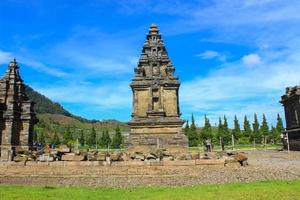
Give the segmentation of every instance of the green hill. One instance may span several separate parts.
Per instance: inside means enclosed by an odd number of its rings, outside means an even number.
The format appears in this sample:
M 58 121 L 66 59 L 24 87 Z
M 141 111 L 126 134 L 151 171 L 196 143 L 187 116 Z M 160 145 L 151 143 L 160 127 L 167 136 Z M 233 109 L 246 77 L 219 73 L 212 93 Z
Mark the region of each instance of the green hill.
M 86 140 L 91 132 L 94 127 L 96 131 L 97 138 L 99 138 L 104 130 L 108 130 L 110 133 L 114 133 L 116 128 L 119 127 L 123 133 L 129 131 L 129 126 L 125 123 L 114 119 L 98 121 L 100 120 L 90 120 L 74 115 L 65 109 L 58 103 L 54 102 L 45 96 L 39 93 L 33 89 L 29 86 L 26 86 L 25 91 L 29 99 L 36 103 L 35 104 L 34 108 L 38 118 L 39 122 L 35 125 L 34 130 L 35 135 L 39 138 L 44 137 L 46 141 L 50 143 L 53 139 L 55 134 L 56 133 L 61 141 L 63 141 L 64 137 L 67 132 L 71 132 L 73 138 L 75 139 L 80 137 L 81 133 L 83 133 Z

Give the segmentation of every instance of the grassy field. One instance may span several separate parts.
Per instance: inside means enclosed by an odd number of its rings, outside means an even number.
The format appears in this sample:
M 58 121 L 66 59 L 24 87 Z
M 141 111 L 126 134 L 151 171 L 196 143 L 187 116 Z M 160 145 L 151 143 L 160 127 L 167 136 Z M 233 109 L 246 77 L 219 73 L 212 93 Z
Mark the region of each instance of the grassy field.
M 69 199 L 73 200 L 82 199 L 131 199 L 129 200 L 138 199 L 169 199 L 176 199 L 180 200 L 185 199 L 202 199 L 206 200 L 217 199 L 237 199 L 235 200 L 244 199 L 258 199 L 283 200 L 288 199 L 295 200 L 300 199 L 300 180 L 294 181 L 274 181 L 245 183 L 239 183 L 220 185 L 202 185 L 190 187 L 150 187 L 122 189 L 96 188 L 72 187 L 67 188 L 61 187 L 44 187 L 20 186 L 0 185 L 0 200 L 13 199 L 20 199 L 24 200 L 43 199 L 47 200 L 58 199 Z

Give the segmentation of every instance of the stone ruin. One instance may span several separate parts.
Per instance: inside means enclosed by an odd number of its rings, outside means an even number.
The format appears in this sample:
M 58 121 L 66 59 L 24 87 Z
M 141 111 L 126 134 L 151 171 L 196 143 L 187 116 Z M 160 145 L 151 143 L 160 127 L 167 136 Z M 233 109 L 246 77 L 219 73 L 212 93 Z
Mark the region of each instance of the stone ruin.
M 187 138 L 182 131 L 182 126 L 185 122 L 180 118 L 181 112 L 180 114 L 178 94 L 180 83 L 179 78 L 174 75 L 175 68 L 173 66 L 169 58 L 162 38 L 156 25 L 152 24 L 147 35 L 137 67 L 134 69 L 135 75 L 130 85 L 133 93 L 133 108 L 132 119 L 129 123 L 131 129 L 129 137 L 126 141 L 126 146 L 128 151 L 133 151 L 137 149 L 142 152 L 154 151 L 158 149 L 166 149 L 173 152 L 182 152 L 187 150 L 188 146 L 188 142 Z
M 295 150 L 300 151 L 300 86 L 296 86 L 292 87 L 287 87 L 286 89 L 286 93 L 281 97 L 281 101 L 280 102 L 284 107 L 286 123 L 286 131 L 282 132 L 285 136 L 288 134 L 290 149 L 291 150 Z M 287 144 L 285 139 L 284 142 L 284 147 L 287 148 Z
M 28 149 L 32 145 L 33 129 L 34 124 L 37 122 L 37 119 L 33 109 L 34 103 L 28 99 L 25 93 L 25 86 L 20 76 L 19 71 L 19 67 L 15 59 L 11 61 L 4 76 L 0 81 L 0 146 L 0 159 L 8 161 L 11 160 L 14 155 L 16 148 Z

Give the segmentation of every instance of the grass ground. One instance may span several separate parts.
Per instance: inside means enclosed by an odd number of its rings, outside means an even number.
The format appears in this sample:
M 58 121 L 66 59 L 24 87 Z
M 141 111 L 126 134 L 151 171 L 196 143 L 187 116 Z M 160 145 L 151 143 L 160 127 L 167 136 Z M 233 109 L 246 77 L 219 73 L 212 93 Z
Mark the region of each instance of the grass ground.
M 73 200 L 82 199 L 131 199 L 129 200 L 138 199 L 156 199 L 179 200 L 190 199 L 188 200 L 197 199 L 203 199 L 207 200 L 214 199 L 232 199 L 236 200 L 243 199 L 284 200 L 296 200 L 300 199 L 300 180 L 293 181 L 274 181 L 245 183 L 238 183 L 219 185 L 203 185 L 188 187 L 154 187 L 132 188 L 125 189 L 111 188 L 95 188 L 73 187 L 65 188 L 67 187 L 45 187 L 23 186 L 0 185 L 0 200 L 19 199 L 25 200 L 44 199 L 48 200 L 57 199 L 69 199 Z

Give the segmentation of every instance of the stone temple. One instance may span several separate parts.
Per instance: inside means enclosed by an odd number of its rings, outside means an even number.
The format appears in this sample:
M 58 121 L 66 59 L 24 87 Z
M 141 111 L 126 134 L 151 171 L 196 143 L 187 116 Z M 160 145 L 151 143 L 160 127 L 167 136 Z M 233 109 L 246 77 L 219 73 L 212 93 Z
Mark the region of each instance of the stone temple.
M 128 138 L 126 142 L 127 149 L 130 150 L 137 149 L 145 151 L 152 151 L 158 149 L 167 149 L 170 151 L 187 151 L 188 143 L 187 137 L 182 132 L 182 126 L 185 122 L 180 117 L 179 102 L 178 95 L 180 83 L 178 78 L 174 74 L 175 69 L 172 64 L 169 58 L 161 36 L 156 25 L 152 24 L 147 35 L 137 67 L 134 69 L 135 75 L 130 85 L 133 93 L 133 108 L 132 119 L 129 123 L 131 130 Z
M 300 86 L 297 86 L 293 87 L 288 87 L 287 86 L 285 95 L 282 96 L 280 102 L 283 104 L 285 112 L 286 124 L 286 131 L 283 133 L 286 134 L 288 133 L 290 147 L 291 150 L 296 150 L 300 151 Z
M 37 121 L 36 116 L 33 110 L 33 102 L 29 100 L 25 93 L 25 86 L 20 76 L 19 71 L 19 67 L 15 59 L 8 65 L 8 68 L 4 76 L 0 81 L 0 148 L 0 160 L 5 160 L 7 161 L 11 159 L 16 148 L 28 149 L 28 147 L 32 145 L 33 127 Z

